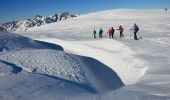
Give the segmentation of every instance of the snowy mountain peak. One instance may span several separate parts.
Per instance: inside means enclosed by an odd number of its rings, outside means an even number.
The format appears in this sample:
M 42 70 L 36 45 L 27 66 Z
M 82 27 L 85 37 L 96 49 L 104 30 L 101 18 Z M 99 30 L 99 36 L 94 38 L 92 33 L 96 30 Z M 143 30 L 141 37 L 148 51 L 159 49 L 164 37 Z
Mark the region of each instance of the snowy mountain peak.
M 5 23 L 1 25 L 0 26 L 0 31 L 5 31 L 9 32 L 18 31 L 25 31 L 30 28 L 37 26 L 41 26 L 42 25 L 56 22 L 68 19 L 68 18 L 72 18 L 78 16 L 76 15 L 71 14 L 68 12 L 64 12 L 62 13 L 56 14 L 49 16 L 36 15 L 33 19 L 29 19 L 18 21 L 14 21 Z

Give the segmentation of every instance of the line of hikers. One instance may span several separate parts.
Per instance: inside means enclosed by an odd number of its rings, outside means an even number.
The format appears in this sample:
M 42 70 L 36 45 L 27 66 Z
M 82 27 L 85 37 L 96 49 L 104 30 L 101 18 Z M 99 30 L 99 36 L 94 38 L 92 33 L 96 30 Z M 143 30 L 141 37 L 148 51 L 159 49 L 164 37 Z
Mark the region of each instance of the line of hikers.
M 139 30 L 139 28 L 136 24 L 136 22 L 130 30 L 131 32 L 133 30 L 134 35 L 134 39 L 137 40 L 138 38 L 137 37 L 137 33 Z M 110 27 L 107 32 L 109 34 L 109 38 L 114 38 L 114 34 L 115 30 L 113 27 Z M 117 30 L 119 30 L 120 34 L 120 38 L 124 37 L 123 33 L 124 29 L 122 26 L 121 24 Z M 99 34 L 99 38 L 102 38 L 103 31 L 100 27 Z M 96 33 L 97 33 L 95 29 L 94 28 L 93 35 L 95 39 L 96 37 Z

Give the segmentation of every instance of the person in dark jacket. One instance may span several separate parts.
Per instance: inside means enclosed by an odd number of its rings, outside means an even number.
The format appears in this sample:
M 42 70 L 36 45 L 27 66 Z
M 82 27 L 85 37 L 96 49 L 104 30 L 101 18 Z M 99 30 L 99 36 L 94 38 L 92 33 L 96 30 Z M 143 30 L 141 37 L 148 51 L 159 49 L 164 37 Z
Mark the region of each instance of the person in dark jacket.
M 120 38 L 124 37 L 123 32 L 124 30 L 122 26 L 120 25 L 118 29 L 116 29 L 120 31 Z
M 111 28 L 112 30 L 112 39 L 114 37 L 114 33 L 115 31 L 113 27 Z
M 97 33 L 95 29 L 94 28 L 93 35 L 95 39 L 96 37 L 96 33 Z
M 134 28 L 132 28 L 129 30 L 133 30 L 134 35 L 134 39 L 137 40 L 138 40 L 137 35 L 138 30 L 139 32 L 139 28 L 136 24 L 136 22 L 133 27 Z
M 99 34 L 99 38 L 102 38 L 103 31 L 100 27 Z

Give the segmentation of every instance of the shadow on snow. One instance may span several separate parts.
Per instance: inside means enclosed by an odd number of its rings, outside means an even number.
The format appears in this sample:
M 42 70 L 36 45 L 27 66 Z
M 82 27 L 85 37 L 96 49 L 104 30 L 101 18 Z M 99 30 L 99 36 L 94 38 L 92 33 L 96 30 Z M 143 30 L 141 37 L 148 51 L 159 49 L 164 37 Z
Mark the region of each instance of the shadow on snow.
M 22 68 L 12 63 L 5 61 L 0 60 L 0 62 L 1 62 L 12 67 L 12 73 L 16 74 L 22 71 Z
M 96 91 L 100 92 L 99 93 L 111 91 L 122 87 L 124 86 L 124 84 L 120 78 L 117 74 L 117 73 L 107 66 L 99 61 L 93 58 L 89 57 L 82 56 L 78 56 L 85 67 L 83 68 L 87 71 L 85 73 L 87 78 L 93 86 L 94 88 L 95 86 Z

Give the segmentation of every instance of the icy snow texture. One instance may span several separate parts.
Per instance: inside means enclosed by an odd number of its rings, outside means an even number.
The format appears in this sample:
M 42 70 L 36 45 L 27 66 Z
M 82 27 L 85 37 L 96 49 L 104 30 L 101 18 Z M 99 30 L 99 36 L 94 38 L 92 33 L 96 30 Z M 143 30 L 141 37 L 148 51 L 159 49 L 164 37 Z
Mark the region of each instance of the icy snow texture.
M 33 72 L 38 73 L 45 74 L 68 80 L 77 82 L 81 83 L 85 83 L 86 82 L 83 75 L 82 65 L 80 65 L 80 64 L 76 59 L 65 53 L 54 50 L 47 50 L 43 49 L 45 50 L 28 50 L 20 51 L 10 52 L 3 54 L 0 56 L 0 60 L 12 63 L 16 65 L 17 66 L 21 66 L 22 69 L 29 72 Z
M 50 75 L 53 76 L 64 79 L 81 83 L 85 83 L 86 82 L 82 68 L 82 66 L 77 59 L 61 51 L 63 50 L 62 47 L 55 45 L 43 42 L 37 41 L 18 35 L 10 33 L 2 33 L 1 31 L 0 36 L 0 50 L 1 48 L 0 57 L 0 62 L 2 63 L 6 63 L 9 64 L 7 65 L 18 66 L 26 71 Z

